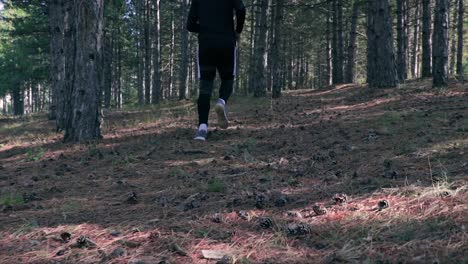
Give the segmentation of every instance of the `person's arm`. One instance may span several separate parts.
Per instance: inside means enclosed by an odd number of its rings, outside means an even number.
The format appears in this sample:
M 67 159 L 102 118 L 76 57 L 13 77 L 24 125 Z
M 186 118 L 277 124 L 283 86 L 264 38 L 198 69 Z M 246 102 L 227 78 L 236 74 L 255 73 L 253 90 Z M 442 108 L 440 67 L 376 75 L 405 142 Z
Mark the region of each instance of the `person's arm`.
M 200 32 L 200 27 L 198 15 L 198 0 L 192 0 L 192 2 L 189 13 L 187 21 L 187 30 L 191 32 L 198 33 Z
M 242 1 L 243 0 L 233 0 L 234 2 L 234 8 L 236 12 L 236 19 L 237 23 L 235 31 L 238 34 L 242 33 L 244 25 L 246 14 L 246 9 Z

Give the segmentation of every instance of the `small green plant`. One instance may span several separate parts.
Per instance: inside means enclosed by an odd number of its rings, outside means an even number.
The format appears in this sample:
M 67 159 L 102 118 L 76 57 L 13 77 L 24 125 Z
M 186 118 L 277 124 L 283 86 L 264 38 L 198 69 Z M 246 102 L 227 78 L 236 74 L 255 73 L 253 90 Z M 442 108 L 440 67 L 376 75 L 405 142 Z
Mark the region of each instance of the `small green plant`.
M 26 156 L 26 161 L 31 162 L 37 161 L 43 158 L 46 151 L 42 148 L 38 148 L 37 150 L 31 149 L 27 151 Z
M 196 231 L 195 229 L 194 235 L 195 237 L 200 238 L 207 238 L 209 234 L 212 231 L 209 229 L 197 229 Z
M 226 187 L 224 182 L 217 178 L 214 178 L 208 183 L 207 190 L 209 192 L 221 193 L 225 191 Z
M 169 172 L 169 176 L 171 177 L 175 177 L 181 179 L 185 179 L 190 177 L 190 174 L 189 174 L 185 171 L 182 169 L 178 167 L 173 167 Z
M 250 264 L 250 262 L 248 258 L 246 257 L 244 257 L 239 260 L 240 262 L 240 264 Z
M 19 194 L 15 193 L 10 193 L 10 194 L 0 197 L 0 205 L 7 206 L 7 207 L 12 206 L 17 206 L 24 205 L 25 203 L 23 196 Z
M 231 147 L 229 151 L 229 154 L 235 155 L 239 155 L 243 154 L 247 152 L 249 153 L 253 150 L 257 143 L 257 141 L 256 140 L 252 138 L 248 138 L 247 140 L 241 143 L 236 144 Z
M 120 159 L 114 159 L 112 162 L 114 166 L 119 165 L 123 166 L 124 165 L 131 165 L 137 161 L 137 159 L 133 154 L 129 154 L 125 156 L 120 158 Z M 115 157 L 117 158 L 117 156 Z

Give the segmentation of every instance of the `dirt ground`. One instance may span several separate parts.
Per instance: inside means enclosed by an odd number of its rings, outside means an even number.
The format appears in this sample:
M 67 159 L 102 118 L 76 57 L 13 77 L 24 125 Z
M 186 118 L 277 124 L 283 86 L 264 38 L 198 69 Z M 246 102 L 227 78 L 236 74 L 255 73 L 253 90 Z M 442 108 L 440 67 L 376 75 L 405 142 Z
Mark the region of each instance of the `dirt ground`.
M 230 105 L 231 127 L 227 130 L 217 130 L 214 123 L 207 143 L 193 142 L 196 108 L 192 101 L 170 103 L 157 107 L 105 112 L 103 141 L 82 145 L 61 144 L 61 135 L 53 132 L 53 124 L 42 115 L 16 119 L 0 116 L 0 263 L 217 263 L 203 257 L 202 250 L 216 250 L 221 255 L 229 255 L 238 263 L 468 263 L 468 203 L 468 85 L 452 83 L 447 90 L 432 89 L 429 81 L 414 81 L 395 89 L 371 91 L 365 87 L 348 85 L 317 91 L 292 91 L 277 100 L 234 98 Z

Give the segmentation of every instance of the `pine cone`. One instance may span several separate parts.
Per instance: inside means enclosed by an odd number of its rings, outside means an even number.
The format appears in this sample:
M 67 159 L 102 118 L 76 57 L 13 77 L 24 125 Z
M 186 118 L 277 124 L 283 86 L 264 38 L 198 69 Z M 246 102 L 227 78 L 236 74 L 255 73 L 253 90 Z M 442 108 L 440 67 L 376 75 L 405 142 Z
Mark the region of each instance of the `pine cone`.
M 268 217 L 262 217 L 264 218 L 260 218 L 258 223 L 261 228 L 268 229 L 273 227 L 274 225 L 274 223 L 272 219 Z
M 327 213 L 327 209 L 322 205 L 318 204 L 315 204 L 312 208 L 313 211 L 318 215 L 325 215 Z
M 386 200 L 381 200 L 380 202 L 379 200 L 377 207 L 378 205 L 378 210 L 380 211 L 389 207 L 389 202 Z
M 233 264 L 234 260 L 232 256 L 228 255 L 224 255 L 220 260 L 215 263 L 218 264 Z
M 343 194 L 335 194 L 335 197 L 334 195 L 333 199 L 336 204 L 340 204 L 347 203 L 348 201 L 348 196 L 346 194 L 342 193 Z
M 291 224 L 287 224 L 284 228 L 285 233 L 288 235 L 303 235 L 310 234 L 312 231 L 312 229 L 310 225 L 305 223 L 298 223 L 300 224 L 293 223 L 289 223 Z
M 268 198 L 263 194 L 259 194 L 261 195 L 257 195 L 256 198 L 255 207 L 259 209 L 264 209 L 266 207 L 268 200 Z

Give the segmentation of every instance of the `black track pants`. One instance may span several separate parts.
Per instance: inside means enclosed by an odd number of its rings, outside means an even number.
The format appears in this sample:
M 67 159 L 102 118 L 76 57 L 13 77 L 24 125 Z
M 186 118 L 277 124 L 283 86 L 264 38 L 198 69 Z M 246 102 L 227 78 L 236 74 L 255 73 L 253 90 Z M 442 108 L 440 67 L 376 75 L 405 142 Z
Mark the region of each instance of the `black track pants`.
M 227 102 L 233 91 L 233 81 L 236 74 L 237 52 L 237 47 L 223 48 L 214 48 L 200 47 L 198 54 L 198 77 L 200 80 L 200 89 L 198 103 L 199 124 L 208 124 L 208 119 L 210 108 L 210 101 L 213 89 L 213 82 L 216 76 L 217 70 L 222 80 L 219 92 L 220 98 Z

